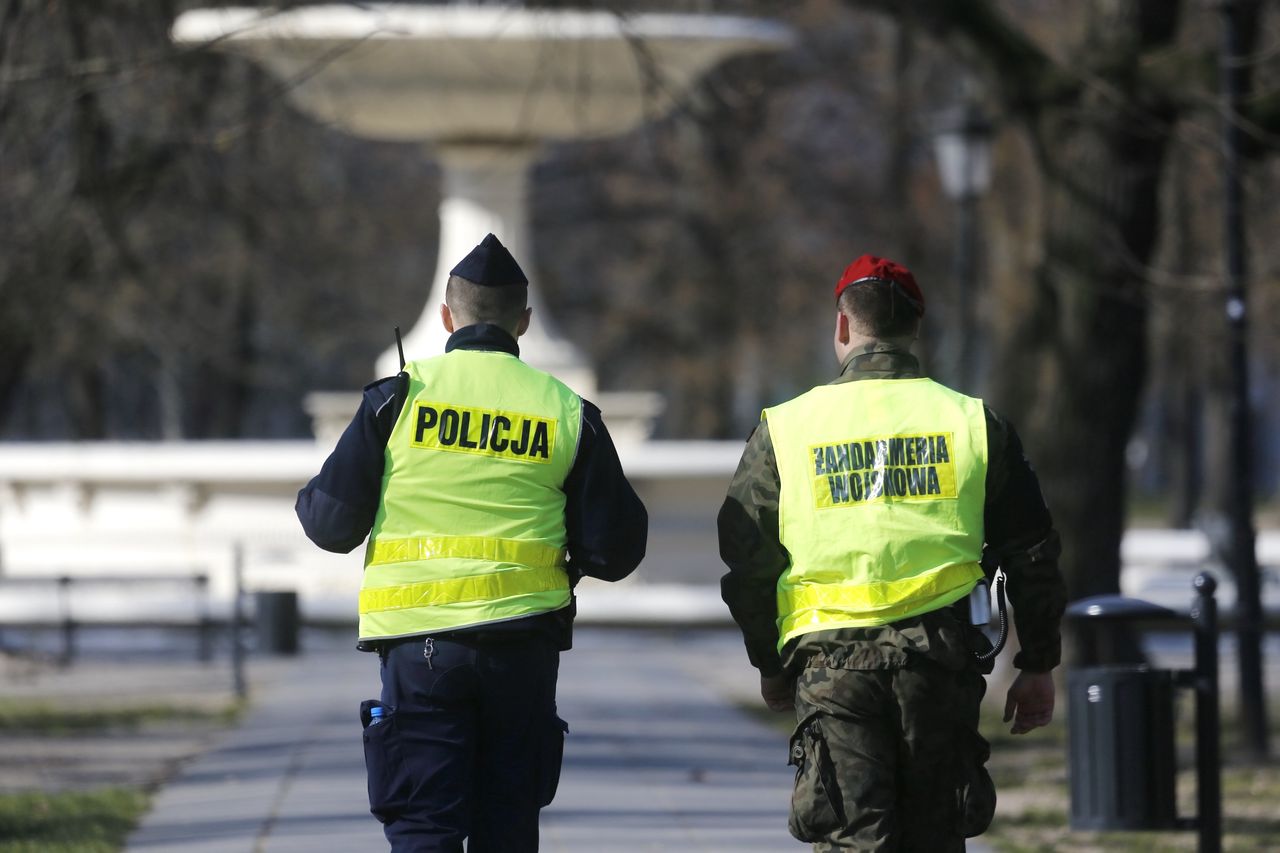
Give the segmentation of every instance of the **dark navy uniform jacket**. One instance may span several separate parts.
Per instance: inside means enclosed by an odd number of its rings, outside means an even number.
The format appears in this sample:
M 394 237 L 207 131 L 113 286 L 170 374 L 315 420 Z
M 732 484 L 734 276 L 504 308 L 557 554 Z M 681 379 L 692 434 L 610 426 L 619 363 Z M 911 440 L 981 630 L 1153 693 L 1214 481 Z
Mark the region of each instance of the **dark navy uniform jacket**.
M 633 571 L 644 556 L 647 536 L 647 511 L 625 477 L 614 446 L 597 407 L 584 399 L 579 446 L 575 460 L 563 487 L 566 494 L 565 518 L 570 581 L 575 584 L 584 575 L 607 581 L 621 580 Z M 406 398 L 407 384 L 403 374 L 366 385 L 360 408 L 317 475 L 299 493 L 295 509 L 308 538 L 324 550 L 346 554 L 361 544 L 371 531 L 380 500 L 386 445 Z M 530 631 L 552 635 L 562 648 L 568 648 L 572 611 L 563 611 L 451 632 L 482 631 L 487 632 Z M 448 340 L 445 350 L 462 349 L 501 351 L 519 356 L 518 344 L 506 331 L 492 324 L 476 324 L 455 331 Z

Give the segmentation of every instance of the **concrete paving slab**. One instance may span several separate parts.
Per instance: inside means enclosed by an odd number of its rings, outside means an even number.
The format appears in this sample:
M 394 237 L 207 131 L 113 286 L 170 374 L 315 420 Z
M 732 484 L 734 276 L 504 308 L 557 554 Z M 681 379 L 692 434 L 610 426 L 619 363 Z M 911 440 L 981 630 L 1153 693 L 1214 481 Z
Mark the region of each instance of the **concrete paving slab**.
M 579 632 L 575 649 L 563 658 L 560 695 L 561 714 L 570 724 L 561 786 L 555 802 L 542 813 L 543 849 L 559 853 L 598 851 L 771 851 L 802 848 L 786 832 L 786 812 L 793 772 L 786 765 L 786 736 L 749 716 L 698 675 L 699 668 L 715 665 L 721 649 L 703 632 Z M 721 666 L 750 676 L 743 652 L 739 661 L 726 658 Z
M 157 794 L 151 811 L 127 842 L 128 853 L 274 853 L 278 851 L 357 851 L 383 849 L 379 827 L 368 814 L 357 709 L 361 699 L 378 694 L 377 658 L 354 651 L 352 640 L 333 640 L 320 644 L 310 642 L 302 658 L 251 662 L 252 706 L 240 726 L 186 768 Z

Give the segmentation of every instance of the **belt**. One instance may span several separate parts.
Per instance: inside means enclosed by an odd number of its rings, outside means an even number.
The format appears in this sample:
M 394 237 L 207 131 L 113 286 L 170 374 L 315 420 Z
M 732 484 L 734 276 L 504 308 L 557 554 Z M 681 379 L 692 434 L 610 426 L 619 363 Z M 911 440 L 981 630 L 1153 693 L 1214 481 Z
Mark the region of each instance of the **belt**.
M 549 639 L 547 626 L 540 623 L 537 625 L 508 631 L 462 630 L 457 629 L 435 633 L 427 633 L 370 642 L 380 644 L 382 649 L 389 650 L 407 643 L 421 644 L 428 638 L 438 641 L 454 642 L 466 645 L 480 645 L 484 646 L 522 644 L 535 639 Z

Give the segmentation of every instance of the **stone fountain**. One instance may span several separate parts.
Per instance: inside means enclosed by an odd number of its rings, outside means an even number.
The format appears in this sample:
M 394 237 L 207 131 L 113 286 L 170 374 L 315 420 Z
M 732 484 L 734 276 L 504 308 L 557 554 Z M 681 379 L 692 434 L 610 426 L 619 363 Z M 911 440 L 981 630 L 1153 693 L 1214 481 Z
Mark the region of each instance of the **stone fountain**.
M 486 232 L 495 232 L 532 274 L 537 260 L 528 236 L 527 190 L 529 169 L 545 141 L 583 139 L 620 134 L 668 111 L 704 72 L 730 56 L 778 49 L 790 42 L 789 30 L 773 22 L 729 16 L 646 14 L 624 17 L 600 11 L 538 10 L 507 6 L 377 4 L 360 6 L 311 6 L 283 12 L 244 8 L 193 10 L 180 16 L 172 32 L 178 43 L 203 44 L 251 59 L 279 78 L 294 103 L 312 116 L 354 135 L 381 140 L 421 142 L 443 170 L 439 252 L 430 297 L 404 344 L 409 359 L 441 353 L 447 336 L 437 316 L 449 270 Z M 617 438 L 644 438 L 661 404 L 657 395 L 633 392 L 599 395 L 594 370 L 573 344 L 558 334 L 535 283 L 530 292 L 534 322 L 521 343 L 524 358 L 600 404 Z M 349 395 L 315 395 L 308 401 L 322 442 L 344 427 L 354 408 Z M 398 370 L 398 354 L 392 346 L 377 360 L 376 374 L 384 377 Z

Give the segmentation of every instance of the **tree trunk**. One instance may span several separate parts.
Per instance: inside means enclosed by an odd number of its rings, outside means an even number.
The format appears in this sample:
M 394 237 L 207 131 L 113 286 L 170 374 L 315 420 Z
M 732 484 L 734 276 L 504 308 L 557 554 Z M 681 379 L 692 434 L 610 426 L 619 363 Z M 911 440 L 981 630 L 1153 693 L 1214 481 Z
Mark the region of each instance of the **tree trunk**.
M 1075 103 L 1044 111 L 1034 131 L 1045 178 L 1044 258 L 1038 277 L 1041 316 L 1028 319 L 1028 330 L 1038 335 L 1041 369 L 1036 372 L 1035 409 L 1028 421 L 1029 441 L 1065 544 L 1062 566 L 1071 598 L 1119 592 L 1121 542 L 1126 518 L 1126 447 L 1133 429 L 1146 376 L 1148 301 L 1143 272 L 1151 259 L 1158 231 L 1159 189 L 1174 113 L 1153 98 L 1144 100 L 1136 75 L 1143 52 L 1165 47 L 1177 32 L 1178 3 L 1158 7 L 1127 4 L 1107 15 L 1097 13 L 1083 52 L 1104 77 Z M 1090 638 L 1078 637 L 1073 650 L 1086 660 L 1094 656 Z M 1107 93 L 1110 88 L 1138 95 L 1119 99 Z

